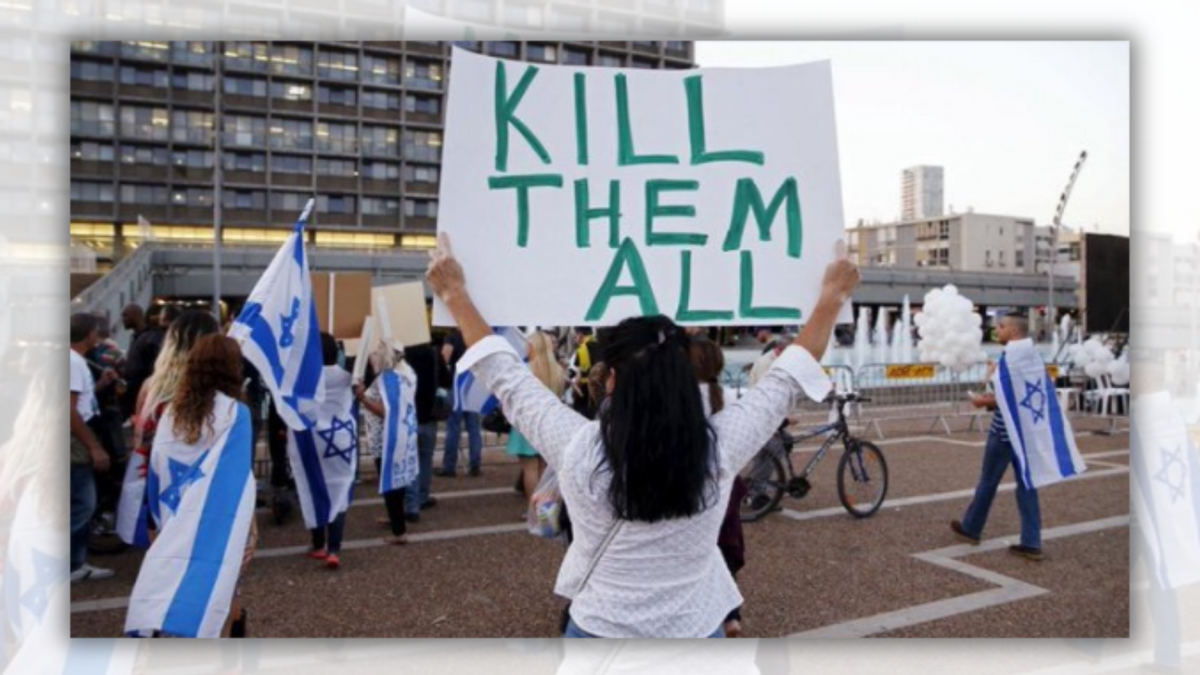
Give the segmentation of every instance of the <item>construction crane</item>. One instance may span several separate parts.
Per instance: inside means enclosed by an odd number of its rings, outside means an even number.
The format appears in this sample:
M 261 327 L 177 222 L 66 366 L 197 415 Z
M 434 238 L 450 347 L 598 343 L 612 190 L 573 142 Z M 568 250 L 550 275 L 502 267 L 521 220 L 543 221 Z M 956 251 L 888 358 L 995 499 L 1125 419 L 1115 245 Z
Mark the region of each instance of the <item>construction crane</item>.
M 1047 322 L 1052 326 L 1056 325 L 1054 289 L 1054 266 L 1057 256 L 1058 233 L 1061 226 L 1062 217 L 1074 185 L 1087 156 L 1087 151 L 1083 150 L 1074 166 L 1068 182 L 1060 197 L 1051 227 L 1051 247 L 1048 274 L 1049 280 L 1049 297 L 1046 315 Z

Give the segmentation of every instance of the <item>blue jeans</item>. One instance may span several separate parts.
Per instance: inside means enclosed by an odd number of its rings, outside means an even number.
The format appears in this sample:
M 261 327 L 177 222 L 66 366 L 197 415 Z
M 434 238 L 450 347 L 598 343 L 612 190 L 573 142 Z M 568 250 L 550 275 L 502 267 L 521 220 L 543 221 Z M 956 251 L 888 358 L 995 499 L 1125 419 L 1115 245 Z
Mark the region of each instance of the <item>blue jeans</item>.
M 70 515 L 70 568 L 72 572 L 77 570 L 86 562 L 91 521 L 96 507 L 97 497 L 94 471 L 91 465 L 71 464 L 70 469 L 71 508 Z
M 974 497 L 963 518 L 962 525 L 966 533 L 976 538 L 980 538 L 996 493 L 1005 472 L 1011 464 L 1017 472 L 1013 448 L 1009 442 L 1000 440 L 996 434 L 989 434 L 985 449 L 981 475 Z M 1036 489 L 1027 489 L 1017 476 L 1016 498 L 1021 524 L 1021 545 L 1032 548 L 1041 549 L 1039 500 Z
M 595 638 L 600 637 L 588 633 L 579 628 L 572 619 L 568 623 L 566 631 L 563 635 L 564 638 Z M 710 635 L 706 636 L 708 638 L 725 638 L 723 625 L 718 627 L 716 631 Z
M 465 417 L 469 441 L 469 469 L 479 469 L 481 462 L 482 445 L 481 418 L 480 413 L 470 412 L 453 412 L 447 420 L 446 435 L 442 470 L 446 473 L 452 473 L 456 471 L 460 438 L 460 429 L 463 417 Z
M 420 505 L 430 499 L 430 493 L 432 474 L 432 463 L 436 440 L 437 421 L 418 425 L 418 449 L 419 473 L 414 485 L 410 485 L 406 493 L 406 499 L 405 510 L 407 514 L 419 514 Z

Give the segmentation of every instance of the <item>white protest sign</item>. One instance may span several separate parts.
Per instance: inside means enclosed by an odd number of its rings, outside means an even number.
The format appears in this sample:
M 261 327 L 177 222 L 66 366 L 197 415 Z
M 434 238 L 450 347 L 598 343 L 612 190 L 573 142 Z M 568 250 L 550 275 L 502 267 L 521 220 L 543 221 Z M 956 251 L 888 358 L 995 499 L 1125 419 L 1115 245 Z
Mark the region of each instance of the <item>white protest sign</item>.
M 629 316 L 664 314 L 683 324 L 802 324 L 818 299 L 822 276 L 844 231 L 830 65 L 826 62 L 776 68 L 657 71 L 549 66 L 493 59 L 457 49 L 453 52 L 439 208 L 439 230 L 450 234 L 454 251 L 465 271 L 468 290 L 484 318 L 492 325 L 609 325 Z M 434 325 L 452 325 L 447 309 L 435 300 Z M 841 320 L 851 320 L 848 305 Z
M 397 339 L 407 347 L 431 342 L 423 282 L 417 281 L 372 288 L 372 313 L 378 322 L 379 335 L 375 339 Z

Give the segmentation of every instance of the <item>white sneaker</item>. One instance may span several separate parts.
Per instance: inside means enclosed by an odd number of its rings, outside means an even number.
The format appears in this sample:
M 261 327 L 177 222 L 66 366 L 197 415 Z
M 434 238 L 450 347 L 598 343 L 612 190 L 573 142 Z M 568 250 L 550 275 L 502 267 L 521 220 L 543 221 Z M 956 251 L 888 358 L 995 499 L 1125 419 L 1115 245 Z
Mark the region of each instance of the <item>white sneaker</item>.
M 70 580 L 72 584 L 83 581 L 92 580 L 101 580 L 113 577 L 116 573 L 112 570 L 92 566 L 85 562 L 81 567 L 70 574 Z

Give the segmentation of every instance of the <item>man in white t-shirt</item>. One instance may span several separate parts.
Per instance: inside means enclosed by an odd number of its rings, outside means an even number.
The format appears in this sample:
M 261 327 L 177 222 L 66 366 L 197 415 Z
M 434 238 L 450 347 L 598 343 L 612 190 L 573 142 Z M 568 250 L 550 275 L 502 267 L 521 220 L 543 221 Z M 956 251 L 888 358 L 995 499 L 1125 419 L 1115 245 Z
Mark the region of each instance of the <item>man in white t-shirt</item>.
M 98 406 L 95 396 L 96 385 L 84 355 L 96 345 L 98 340 L 97 317 L 87 313 L 78 313 L 71 316 L 70 387 L 70 406 L 71 520 L 71 582 L 112 578 L 114 571 L 92 566 L 87 563 L 88 536 L 91 522 L 96 506 L 96 489 L 94 471 L 108 471 L 110 462 L 108 455 L 88 426 L 88 421 L 98 413 Z M 115 373 L 109 369 L 102 375 L 101 386 L 108 386 L 115 378 Z

